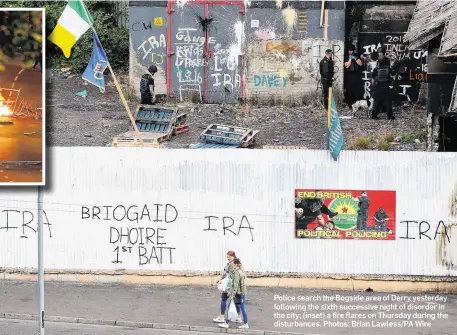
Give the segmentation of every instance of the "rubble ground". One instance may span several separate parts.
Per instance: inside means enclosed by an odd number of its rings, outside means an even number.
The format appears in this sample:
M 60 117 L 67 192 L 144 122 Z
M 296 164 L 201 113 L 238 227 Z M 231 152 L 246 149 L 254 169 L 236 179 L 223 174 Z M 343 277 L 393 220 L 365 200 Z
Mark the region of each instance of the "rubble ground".
M 47 143 L 52 146 L 110 146 L 113 138 L 132 129 L 130 121 L 114 86 L 108 81 L 106 92 L 102 94 L 94 85 L 85 85 L 79 75 L 66 78 L 57 72 L 53 72 L 50 79 L 51 83 L 47 88 Z M 199 142 L 199 134 L 211 124 L 222 124 L 254 129 L 259 131 L 254 148 L 261 148 L 265 145 L 272 146 L 300 146 L 309 149 L 325 149 L 325 136 L 327 124 L 327 116 L 324 109 L 307 106 L 292 107 L 282 106 L 251 106 L 248 113 L 244 105 L 224 106 L 212 104 L 184 104 L 178 104 L 181 112 L 188 113 L 188 122 L 191 129 L 187 132 L 174 137 L 162 144 L 166 148 L 186 148 Z M 385 114 L 381 114 L 379 120 L 370 120 L 366 111 L 359 110 L 355 115 L 348 116 L 348 111 L 342 108 L 338 110 L 340 117 L 346 144 L 344 149 L 365 150 L 392 150 L 425 151 L 426 113 L 423 108 L 412 105 L 401 105 L 393 108 L 396 120 L 388 121 Z M 76 93 L 86 89 L 88 97 L 75 96 Z M 131 101 L 130 107 L 133 112 L 137 104 Z M 370 143 L 364 145 L 359 145 L 360 140 Z

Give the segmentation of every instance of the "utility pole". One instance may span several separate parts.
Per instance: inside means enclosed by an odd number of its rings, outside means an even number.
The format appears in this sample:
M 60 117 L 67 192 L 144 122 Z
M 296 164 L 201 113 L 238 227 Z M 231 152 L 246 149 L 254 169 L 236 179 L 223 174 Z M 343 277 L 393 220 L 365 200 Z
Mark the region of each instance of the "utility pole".
M 38 311 L 39 331 L 39 335 L 44 335 L 44 277 L 43 254 L 43 198 L 42 187 L 38 186 L 38 202 L 37 206 L 38 214 L 37 212 L 38 224 Z

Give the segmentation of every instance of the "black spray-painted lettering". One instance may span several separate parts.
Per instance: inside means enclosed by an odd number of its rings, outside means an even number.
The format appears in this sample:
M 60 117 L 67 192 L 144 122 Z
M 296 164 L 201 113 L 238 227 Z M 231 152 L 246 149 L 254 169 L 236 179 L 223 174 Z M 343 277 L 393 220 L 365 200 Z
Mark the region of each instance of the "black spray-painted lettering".
M 228 232 L 236 236 L 240 236 L 242 229 L 247 229 L 251 236 L 251 241 L 254 242 L 253 229 L 246 215 L 243 215 L 241 219 L 239 224 L 236 226 L 235 220 L 229 216 L 225 216 L 220 219 L 222 226 L 223 235 L 225 236 Z M 208 228 L 202 230 L 205 231 L 218 231 L 218 229 L 214 228 L 215 222 L 220 217 L 214 216 L 205 216 L 204 218 L 208 220 Z M 238 229 L 236 232 L 236 227 Z M 210 225 L 213 224 L 213 226 Z
M 143 205 L 141 210 L 139 210 L 139 206 L 134 205 L 127 207 L 123 205 L 111 206 L 81 206 L 81 219 L 102 220 L 122 222 L 126 220 L 138 223 L 145 220 L 151 222 L 160 222 L 171 223 L 176 221 L 178 217 L 178 211 L 174 205 L 170 204 L 153 204 L 151 208 L 147 204 Z
M 147 204 L 140 206 L 133 205 L 129 206 L 120 205 L 114 206 L 81 206 L 81 218 L 84 220 L 106 220 L 115 222 L 110 228 L 110 244 L 116 244 L 114 250 L 115 256 L 112 263 L 118 264 L 122 263 L 123 257 L 137 253 L 139 265 L 157 264 L 159 265 L 167 263 L 174 264 L 173 252 L 177 248 L 167 245 L 167 235 L 168 229 L 156 225 L 170 224 L 176 221 L 178 217 L 178 210 L 174 205 L 168 204 L 156 204 L 148 206 Z M 141 226 L 136 225 L 130 226 L 133 223 L 141 223 L 146 224 Z M 148 225 L 154 225 L 154 227 L 146 226 Z
M 168 264 L 173 264 L 173 250 L 176 250 L 176 248 L 170 247 L 162 247 L 152 246 L 149 251 L 146 247 L 139 246 L 138 250 L 139 260 L 139 265 L 143 265 L 150 264 L 152 260 L 156 260 L 157 264 L 160 265 L 164 264 L 164 262 Z M 169 257 L 165 256 L 169 253 Z M 170 253 L 165 252 L 164 254 L 164 250 Z M 157 250 L 160 252 L 157 254 Z
M 38 229 L 38 221 L 34 213 L 28 210 L 22 211 L 15 210 L 11 210 L 7 209 L 2 211 L 5 215 L 0 224 L 0 232 L 4 231 L 6 232 L 17 231 L 16 229 L 21 228 L 21 233 L 20 238 L 28 238 L 29 234 L 33 234 L 37 233 Z M 49 238 L 52 238 L 51 225 L 47 214 L 45 210 L 43 210 L 43 227 L 48 225 Z
M 407 220 L 403 221 L 400 221 L 400 224 L 406 224 L 406 236 L 399 236 L 400 239 L 407 239 L 412 240 L 416 239 L 423 240 L 423 239 L 434 240 L 440 235 L 446 238 L 450 243 L 450 236 L 448 232 L 448 228 L 443 221 L 439 221 L 438 224 L 434 230 L 434 235 L 428 234 L 432 226 L 429 222 L 425 221 L 420 221 Z M 433 233 L 433 231 L 429 233 Z

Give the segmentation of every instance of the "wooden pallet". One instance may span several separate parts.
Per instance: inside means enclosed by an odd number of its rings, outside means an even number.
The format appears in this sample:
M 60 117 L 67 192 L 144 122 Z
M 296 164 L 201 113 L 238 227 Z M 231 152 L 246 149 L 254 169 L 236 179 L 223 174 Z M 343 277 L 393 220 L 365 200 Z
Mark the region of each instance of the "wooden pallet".
M 170 121 L 175 120 L 178 112 L 178 108 L 173 108 L 161 106 L 139 105 L 136 110 L 134 114 L 135 120 L 157 120 Z
M 226 144 L 233 145 L 238 145 L 242 147 L 248 146 L 255 142 L 255 137 L 258 132 L 251 129 L 238 127 L 234 126 L 221 125 L 217 124 L 211 124 L 201 133 L 200 138 L 201 142 L 212 143 Z
M 137 128 L 141 132 L 147 132 L 171 135 L 173 131 L 173 127 L 176 122 L 178 110 L 178 108 L 171 108 L 167 107 L 155 106 L 139 105 L 135 113 L 135 120 Z
M 306 147 L 296 146 L 274 146 L 267 145 L 263 146 L 263 149 L 269 149 L 286 150 L 296 150 L 294 149 L 301 150 L 306 150 Z
M 187 124 L 187 113 L 183 113 L 183 114 L 178 115 L 176 118 L 175 124 L 174 125 L 175 127 L 178 126 Z
M 182 124 L 184 125 L 175 126 L 173 129 L 173 135 L 175 135 L 175 136 L 189 131 L 190 128 L 188 124 Z
M 136 121 L 136 125 L 139 131 L 141 132 L 145 132 L 170 134 L 173 130 L 173 126 L 171 122 L 156 122 L 152 121 L 152 122 L 148 121 L 144 122 L 145 121 Z
M 118 136 L 113 139 L 112 146 L 115 147 L 142 147 L 141 143 L 139 139 L 134 131 L 129 131 Z M 143 147 L 150 147 L 159 148 L 161 143 L 169 139 L 171 135 L 167 134 L 161 134 L 145 132 L 141 132 L 143 143 Z

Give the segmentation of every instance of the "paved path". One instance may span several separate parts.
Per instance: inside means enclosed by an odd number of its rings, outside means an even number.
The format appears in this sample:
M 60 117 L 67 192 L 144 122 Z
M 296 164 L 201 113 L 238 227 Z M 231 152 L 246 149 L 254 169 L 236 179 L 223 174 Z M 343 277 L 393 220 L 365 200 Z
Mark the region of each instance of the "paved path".
M 139 322 L 207 327 L 215 327 L 211 319 L 218 315 L 220 304 L 218 292 L 214 287 L 191 286 L 185 287 L 148 285 L 148 286 L 135 285 L 130 286 L 113 284 L 86 284 L 47 282 L 45 286 L 45 311 L 47 316 L 63 316 L 67 317 Z M 420 294 L 410 295 L 390 295 L 373 292 L 358 292 L 314 291 L 299 289 L 268 288 L 253 287 L 249 288 L 247 307 L 251 329 L 266 331 L 284 331 L 309 334 L 326 334 L 387 335 L 386 327 L 361 327 L 352 323 L 354 314 L 368 314 L 362 311 L 351 311 L 349 317 L 346 311 L 338 313 L 343 315 L 340 321 L 348 323 L 346 327 L 313 327 L 302 322 L 321 322 L 322 320 L 304 317 L 302 311 L 298 320 L 303 325 L 282 328 L 275 327 L 274 316 L 275 310 L 274 304 L 277 308 L 285 302 L 274 301 L 274 296 L 312 297 L 318 295 L 353 297 L 357 294 L 365 298 L 393 296 L 399 299 L 405 297 L 424 297 Z M 37 314 L 37 304 L 36 300 L 37 284 L 33 282 L 0 281 L 0 315 L 4 313 Z M 448 314 L 448 319 L 430 320 L 426 317 L 421 320 L 431 322 L 431 327 L 418 328 L 414 327 L 403 328 L 387 326 L 389 335 L 424 335 L 455 334 L 455 324 L 457 320 L 457 296 L 442 296 L 447 298 L 446 302 L 431 302 L 424 304 L 433 306 L 442 305 L 444 309 L 440 312 Z M 334 302 L 337 309 L 358 303 Z M 379 319 L 376 321 L 385 321 L 398 322 L 398 319 Z M 308 314 L 316 314 L 322 312 L 306 310 Z M 421 301 L 407 304 L 424 305 Z M 421 313 L 433 314 L 430 311 L 422 310 Z M 287 314 L 292 312 L 283 310 L 279 313 Z M 314 303 L 322 307 L 323 302 Z M 298 305 L 289 301 L 288 305 Z M 437 297 L 428 293 L 428 297 Z M 308 305 L 303 301 L 300 305 Z M 328 311 L 331 315 L 334 311 Z
M 180 331 L 173 331 L 157 329 L 142 329 L 126 327 L 105 326 L 93 325 L 88 325 L 65 323 L 46 322 L 45 325 L 45 335 L 98 335 L 102 334 L 117 335 L 184 335 L 208 335 L 208 333 L 194 332 L 188 332 L 184 333 Z M 26 335 L 38 334 L 38 325 L 36 321 L 18 320 L 5 320 L 0 319 L 0 335 Z

